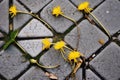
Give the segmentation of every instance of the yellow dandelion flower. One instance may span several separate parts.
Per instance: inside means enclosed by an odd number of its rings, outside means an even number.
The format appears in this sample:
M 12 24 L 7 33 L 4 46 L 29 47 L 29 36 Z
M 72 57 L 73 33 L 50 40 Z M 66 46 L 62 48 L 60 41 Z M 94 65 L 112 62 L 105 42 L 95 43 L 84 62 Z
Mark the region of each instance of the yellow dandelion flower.
M 86 12 L 87 13 L 88 13 L 93 9 L 88 6 L 90 5 L 88 1 L 86 1 L 78 5 L 78 10 L 82 11 L 80 10 L 82 10 Z
M 81 53 L 77 51 L 71 51 L 68 55 L 68 59 L 69 61 L 74 60 L 72 61 L 77 62 L 77 57 L 78 59 L 81 55 Z
M 52 13 L 52 14 L 56 16 L 56 17 L 63 13 L 61 10 L 61 7 L 59 6 L 57 6 L 53 8 Z
M 64 47 L 66 46 L 64 45 L 66 45 L 64 41 L 60 41 L 56 43 L 55 42 L 54 49 L 57 50 L 58 50 Z
M 43 50 L 46 49 L 50 48 L 51 43 L 50 40 L 51 39 L 45 38 L 47 39 L 43 39 L 42 42 L 44 46 L 43 45 Z
M 16 6 L 14 5 L 9 8 L 9 13 L 11 16 L 12 17 L 16 16 L 17 12 L 18 12 Z

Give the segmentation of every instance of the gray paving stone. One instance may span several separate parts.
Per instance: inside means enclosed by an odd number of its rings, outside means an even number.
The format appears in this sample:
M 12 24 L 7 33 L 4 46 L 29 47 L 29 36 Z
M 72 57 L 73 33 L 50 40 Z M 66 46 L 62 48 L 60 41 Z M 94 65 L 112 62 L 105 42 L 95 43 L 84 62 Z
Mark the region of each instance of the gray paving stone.
M 9 5 L 8 1 L 9 3 L 9 0 L 3 0 L 0 4 L 0 19 L 1 17 L 0 22 L 0 30 L 1 30 L 7 33 L 9 32 L 9 26 L 8 28 L 9 22 L 9 18 L 8 20 L 9 16 L 8 17 L 9 14 L 8 9 L 9 9 L 8 5 Z
M 120 34 L 118 37 L 119 41 L 120 39 Z
M 46 77 L 45 73 L 42 71 L 44 70 L 42 70 L 38 67 L 34 67 L 34 66 L 30 68 L 26 73 L 21 76 L 18 80 L 51 80 L 47 77 Z
M 119 80 L 120 78 L 119 73 L 120 75 L 120 63 L 119 65 L 120 61 L 120 48 L 117 44 L 113 43 L 112 43 L 104 49 L 99 55 L 90 62 L 90 66 L 91 64 L 95 69 L 100 74 L 107 80 Z
M 18 0 L 20 1 L 28 7 L 31 11 L 36 13 L 37 12 L 41 9 L 52 0 L 33 0 L 35 1 L 31 0 Z
M 86 80 L 102 80 L 97 76 L 92 72 L 92 71 L 88 69 L 87 71 L 86 69 Z
M 91 24 L 86 20 L 82 21 L 78 26 L 80 29 L 80 36 L 78 49 L 81 53 L 85 54 L 86 59 L 87 58 L 94 52 L 101 47 L 101 45 L 98 41 L 100 40 L 98 39 L 102 39 L 106 42 L 108 40 L 107 36 L 100 31 L 97 27 Z M 76 48 L 78 38 L 77 33 L 78 35 L 77 30 L 77 28 L 74 28 L 72 31 L 65 36 L 65 41 L 69 44 L 74 48 Z
M 28 53 L 29 54 L 33 57 L 36 57 L 42 50 L 42 45 L 43 47 L 42 40 L 43 39 L 39 39 L 37 40 L 25 40 L 19 41 L 19 43 Z M 52 42 L 52 39 L 51 40 Z
M 90 7 L 93 8 L 105 0 L 88 0 L 89 3 L 90 1 Z M 81 3 L 85 1 L 86 0 L 70 0 L 77 6 Z
M 24 14 L 17 14 L 14 18 L 13 23 L 14 29 L 17 29 L 24 25 L 31 17 L 30 15 Z M 15 0 L 14 1 L 14 5 L 16 5 L 17 9 L 21 11 L 26 11 L 27 13 L 27 10 Z
M 68 28 L 74 23 L 69 20 L 61 16 L 57 17 L 56 17 L 52 15 L 52 11 L 53 7 L 57 6 L 61 6 L 62 11 L 65 15 L 70 17 L 76 20 L 76 21 L 80 19 L 82 17 L 82 13 L 81 13 L 77 10 L 78 9 L 74 7 L 76 6 L 74 6 L 67 0 L 53 0 L 52 2 L 43 9 L 41 13 L 41 17 L 51 25 L 57 32 L 62 33 L 68 29 Z
M 52 48 L 50 50 L 43 55 L 41 56 L 40 61 L 41 62 L 45 65 L 48 66 L 52 65 L 50 66 L 59 64 L 60 66 L 60 67 L 52 69 L 48 69 L 46 70 L 56 75 L 57 77 L 58 75 L 58 80 L 64 80 L 67 75 L 71 72 L 71 68 L 69 64 L 66 62 L 64 60 L 61 55 L 59 51 L 54 50 L 52 46 Z
M 4 42 L 5 41 L 0 41 L 0 47 L 3 46 Z
M 53 36 L 52 32 L 43 25 L 42 23 L 35 19 L 32 19 L 20 32 L 18 35 L 18 37 L 42 37 L 49 36 Z
M 120 8 L 117 7 L 120 7 L 120 1 L 116 0 L 112 1 L 114 0 L 109 0 L 107 1 L 106 1 L 102 4 L 94 11 L 93 10 L 93 14 L 95 14 L 95 15 L 101 22 L 110 32 L 111 34 L 116 33 L 119 29 L 120 31 L 120 21 L 119 23 L 120 20 L 119 15 L 120 17 L 119 11 L 120 13 Z
M 24 59 L 24 57 L 22 57 L 22 53 L 17 49 L 13 46 L 11 46 L 6 50 L 4 52 L 0 57 L 0 74 L 6 78 L 7 80 L 11 80 L 19 74 L 24 70 L 26 69 L 29 64 L 29 62 L 22 62 Z

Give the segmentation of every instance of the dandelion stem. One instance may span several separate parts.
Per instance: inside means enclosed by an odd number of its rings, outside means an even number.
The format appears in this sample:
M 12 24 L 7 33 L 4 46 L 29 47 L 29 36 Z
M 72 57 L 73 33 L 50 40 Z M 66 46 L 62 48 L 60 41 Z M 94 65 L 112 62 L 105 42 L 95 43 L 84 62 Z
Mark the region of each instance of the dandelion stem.
M 67 61 L 67 60 L 64 55 L 65 54 L 66 54 L 64 50 L 62 49 L 60 49 L 61 54 L 64 60 Z
M 25 51 L 25 50 L 17 41 L 13 41 L 15 42 L 15 45 L 16 43 L 18 47 L 25 53 L 27 53 L 27 51 Z
M 37 61 L 36 63 L 39 67 L 46 68 L 54 68 L 59 67 L 59 65 L 51 66 L 44 66 L 40 65 Z
M 71 51 L 74 51 L 72 49 L 66 46 L 63 46 L 66 48 Z
M 77 24 L 77 22 L 73 19 L 63 14 L 60 15 L 70 20 L 75 23 L 76 26 Z
M 75 23 L 76 27 L 77 27 L 78 39 L 76 46 L 76 49 L 78 49 L 80 36 L 80 30 L 76 21 L 73 19 L 63 14 L 60 15 L 70 20 Z
M 46 25 L 47 25 L 47 27 L 53 31 L 54 31 L 49 24 L 42 19 L 37 15 L 33 14 L 29 12 L 18 11 L 18 13 L 21 13 L 30 15 L 36 18 L 42 22 Z
M 97 18 L 98 17 L 94 16 L 94 13 L 93 15 L 90 11 L 89 13 L 97 22 L 101 27 L 103 30 L 104 28 L 104 30 L 109 37 L 110 39 L 111 37 L 111 36 L 109 32 L 103 25 Z

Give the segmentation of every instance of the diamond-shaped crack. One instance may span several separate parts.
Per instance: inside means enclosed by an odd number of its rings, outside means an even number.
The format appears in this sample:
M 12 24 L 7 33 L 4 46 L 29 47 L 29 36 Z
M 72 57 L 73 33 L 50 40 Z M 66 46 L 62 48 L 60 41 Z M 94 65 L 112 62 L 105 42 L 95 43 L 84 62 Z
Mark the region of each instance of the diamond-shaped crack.
M 62 11 L 65 15 L 70 17 L 76 20 L 77 21 L 82 17 L 82 13 L 79 12 L 76 7 L 71 4 L 73 3 L 71 3 L 67 0 L 54 0 L 44 8 L 41 13 L 41 17 L 46 21 L 58 32 L 62 33 L 66 31 L 71 25 L 72 27 L 73 22 L 72 22 L 69 20 L 61 16 L 57 17 L 56 17 L 52 15 L 52 11 L 53 7 L 57 6 L 61 6 Z
M 90 66 L 91 64 L 95 70 L 107 80 L 119 80 L 120 78 L 119 73 L 120 75 L 120 48 L 117 44 L 113 43 L 112 43 L 104 49 L 101 53 L 90 62 Z
M 31 0 L 18 0 L 20 1 L 31 10 L 31 11 L 36 13 L 37 12 L 41 9 L 52 0 L 33 0 L 35 1 Z
M 13 46 L 11 46 L 6 50 L 4 52 L 0 57 L 0 74 L 6 78 L 7 80 L 11 80 L 19 74 L 26 69 L 29 64 L 28 60 L 27 62 L 23 62 L 24 58 L 22 55 L 22 54 L 18 49 Z
M 40 61 L 41 63 L 42 61 L 43 65 L 49 66 L 58 65 L 59 63 L 60 67 L 51 69 L 45 69 L 48 71 L 54 74 L 58 77 L 58 80 L 64 80 L 67 75 L 70 74 L 71 70 L 71 69 L 70 65 L 66 62 L 64 60 L 61 56 L 60 52 L 53 49 L 53 47 L 43 55 L 41 56 Z
M 34 66 L 30 68 L 26 73 L 21 76 L 18 80 L 51 80 L 44 74 L 46 73 L 42 71 L 44 70 L 42 70 L 38 67 L 34 67 Z
M 120 17 L 119 19 L 120 13 L 120 8 L 117 7 L 120 7 L 120 2 L 117 0 L 112 1 L 114 0 L 109 0 L 107 1 L 106 1 L 93 11 L 93 13 L 101 22 L 110 32 L 112 34 L 116 33 L 119 29 L 120 31 Z
M 14 28 L 15 29 L 17 29 L 23 26 L 31 17 L 30 15 L 26 14 L 17 14 L 14 18 L 13 20 L 14 24 L 13 22 Z M 15 0 L 14 1 L 14 6 L 15 4 L 18 10 L 28 12 L 26 9 Z
M 102 39 L 106 42 L 108 40 L 107 36 L 103 33 L 95 26 L 91 24 L 86 20 L 82 21 L 78 26 L 80 29 L 80 36 L 78 50 L 82 53 L 84 53 L 86 58 L 87 58 L 94 52 L 101 47 L 101 45 L 98 41 L 101 39 Z M 78 36 L 77 29 L 78 28 L 74 28 L 72 31 L 65 36 L 65 41 L 69 44 L 74 48 L 76 48 L 76 46 L 78 43 L 77 44 L 78 38 L 77 34 Z
M 20 32 L 18 35 L 18 37 L 40 37 L 53 36 L 52 32 L 48 29 L 39 21 L 35 19 L 32 19 Z
M 43 39 L 38 39 L 40 40 L 25 40 L 19 41 L 19 43 L 28 53 L 29 54 L 33 57 L 36 57 L 42 50 L 42 45 L 43 47 L 42 40 Z M 51 41 L 52 43 L 52 39 L 50 39 Z
M 89 3 L 90 1 L 90 7 L 93 8 L 105 0 L 88 0 Z M 85 1 L 86 0 L 70 0 L 77 6 L 81 3 Z
M 8 16 L 9 14 L 8 10 L 9 8 L 8 4 L 9 5 L 8 1 L 9 3 L 9 0 L 3 0 L 0 4 L 0 19 L 1 17 L 0 22 L 0 30 L 1 30 L 7 33 L 9 32 L 9 26 L 8 28 L 9 20 L 8 18 L 10 17 Z

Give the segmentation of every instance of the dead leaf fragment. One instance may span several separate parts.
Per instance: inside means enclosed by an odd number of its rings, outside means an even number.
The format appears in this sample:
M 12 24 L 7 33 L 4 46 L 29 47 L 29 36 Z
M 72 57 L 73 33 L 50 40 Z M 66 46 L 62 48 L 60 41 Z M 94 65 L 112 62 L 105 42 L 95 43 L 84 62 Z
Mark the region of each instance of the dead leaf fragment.
M 102 45 L 106 44 L 104 43 L 106 42 L 102 39 L 98 39 L 100 40 L 98 42 Z
M 57 80 L 58 78 L 55 74 L 51 73 L 45 72 L 45 75 L 51 79 L 56 79 Z

